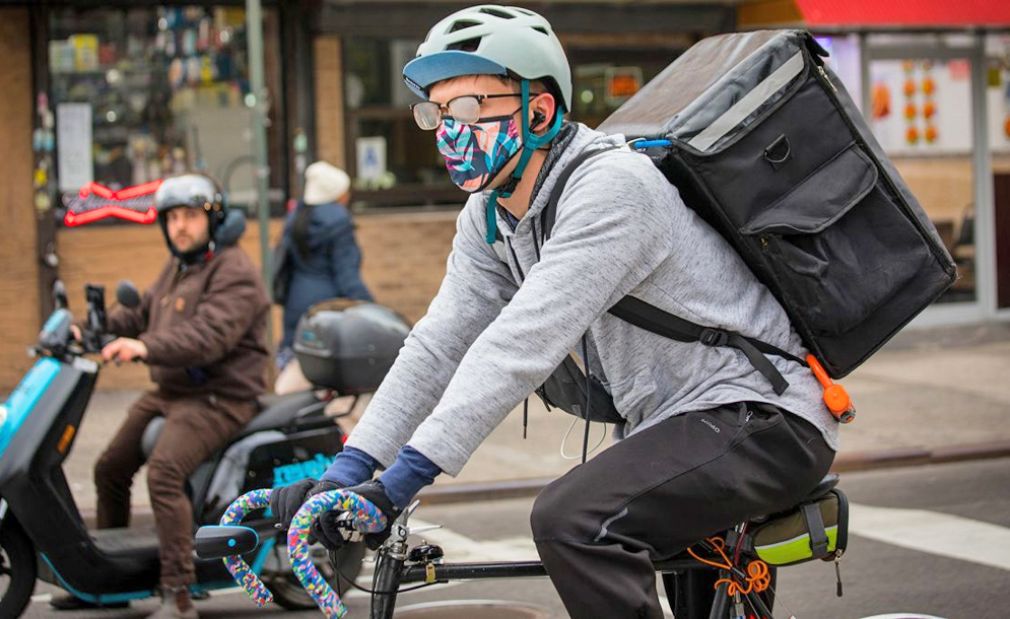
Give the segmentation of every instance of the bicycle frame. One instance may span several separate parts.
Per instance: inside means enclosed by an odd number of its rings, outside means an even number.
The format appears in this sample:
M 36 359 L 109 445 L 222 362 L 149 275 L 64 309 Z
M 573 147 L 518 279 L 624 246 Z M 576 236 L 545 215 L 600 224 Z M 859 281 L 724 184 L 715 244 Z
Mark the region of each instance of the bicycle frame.
M 407 541 L 411 531 L 407 521 L 419 503 L 415 502 L 391 525 L 390 536 L 378 550 L 373 582 L 370 619 L 392 619 L 401 585 L 416 583 L 425 586 L 459 580 L 542 577 L 548 575 L 541 561 L 467 563 L 444 563 L 441 548 L 429 545 L 410 547 Z M 347 611 L 339 597 L 319 574 L 308 555 L 307 539 L 311 522 L 323 512 L 336 508 L 350 513 L 355 530 L 369 533 L 385 528 L 385 518 L 368 500 L 344 490 L 335 490 L 314 496 L 302 506 L 291 521 L 288 534 L 288 545 L 294 572 L 327 618 L 343 618 Z M 236 542 L 240 536 L 249 537 L 244 527 L 236 527 L 247 513 L 269 506 L 270 490 L 256 490 L 236 499 L 221 519 L 221 527 L 202 527 L 197 535 L 197 552 L 205 558 L 222 555 L 202 553 L 201 544 L 213 554 L 219 548 L 229 548 L 230 555 L 222 557 L 229 571 L 257 605 L 263 606 L 270 602 L 270 593 L 238 555 L 252 550 Z M 747 577 L 738 567 L 722 570 L 679 555 L 671 559 L 655 562 L 655 570 L 665 575 L 680 574 L 699 570 L 719 573 L 720 578 Z M 757 591 L 739 594 L 735 601 L 737 609 L 742 609 L 745 600 L 761 619 L 772 619 L 771 612 Z M 723 619 L 728 616 L 730 596 L 726 594 L 727 582 L 717 588 L 714 602 L 707 616 L 711 619 Z M 710 551 L 711 547 L 704 540 L 700 545 Z
M 378 550 L 373 580 L 370 619 L 392 619 L 401 585 L 420 583 L 426 585 L 447 583 L 451 581 L 506 578 L 544 577 L 548 575 L 541 561 L 446 563 L 441 561 L 441 549 L 436 546 L 417 546 L 412 549 L 407 543 L 409 532 L 408 519 L 416 507 L 416 502 L 398 519 L 391 535 Z M 678 574 L 694 571 L 706 571 L 717 572 L 716 568 L 703 564 L 692 558 L 683 558 L 679 556 L 670 559 L 654 562 L 655 571 L 664 574 Z M 708 614 L 709 619 L 724 619 L 728 614 L 729 596 L 725 593 L 727 585 L 722 583 L 716 591 L 714 602 Z M 741 594 L 762 619 L 773 619 L 771 611 L 757 592 Z M 408 562 L 418 549 L 424 550 L 433 555 L 429 560 Z M 724 571 L 718 570 L 721 579 L 730 575 Z M 746 576 L 735 567 L 737 577 Z M 431 553 L 432 547 L 439 552 Z

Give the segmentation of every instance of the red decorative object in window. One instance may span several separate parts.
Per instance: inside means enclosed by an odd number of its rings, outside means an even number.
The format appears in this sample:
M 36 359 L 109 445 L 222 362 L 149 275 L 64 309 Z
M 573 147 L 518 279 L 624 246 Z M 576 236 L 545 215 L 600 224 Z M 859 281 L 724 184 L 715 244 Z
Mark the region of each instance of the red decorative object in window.
M 157 216 L 153 196 L 162 181 L 157 180 L 142 184 L 117 190 L 92 182 L 82 187 L 78 194 L 68 201 L 64 224 L 69 227 L 84 225 L 108 218 L 117 218 L 136 223 L 147 224 L 153 223 Z

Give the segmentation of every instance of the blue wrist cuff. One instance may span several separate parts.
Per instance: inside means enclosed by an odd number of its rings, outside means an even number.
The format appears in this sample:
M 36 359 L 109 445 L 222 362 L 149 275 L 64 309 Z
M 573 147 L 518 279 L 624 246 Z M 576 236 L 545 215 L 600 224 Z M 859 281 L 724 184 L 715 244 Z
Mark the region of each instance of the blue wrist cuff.
M 378 466 L 378 462 L 364 451 L 351 447 L 346 447 L 338 453 L 334 461 L 322 476 L 322 480 L 330 481 L 340 484 L 345 487 L 353 486 L 370 480 Z
M 436 476 L 442 472 L 440 468 L 419 452 L 408 445 L 402 448 L 397 458 L 391 466 L 379 476 L 379 480 L 383 485 L 387 495 L 396 507 L 400 509 L 406 508 L 412 498 L 424 487 L 433 483 Z

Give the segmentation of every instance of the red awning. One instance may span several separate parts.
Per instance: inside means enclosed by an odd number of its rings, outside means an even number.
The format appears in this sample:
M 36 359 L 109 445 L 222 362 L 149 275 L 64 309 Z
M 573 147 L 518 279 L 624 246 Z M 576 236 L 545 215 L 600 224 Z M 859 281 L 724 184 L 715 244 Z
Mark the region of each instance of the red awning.
M 940 27 L 963 26 L 1010 26 L 1010 0 L 795 0 L 807 26 L 921 26 Z

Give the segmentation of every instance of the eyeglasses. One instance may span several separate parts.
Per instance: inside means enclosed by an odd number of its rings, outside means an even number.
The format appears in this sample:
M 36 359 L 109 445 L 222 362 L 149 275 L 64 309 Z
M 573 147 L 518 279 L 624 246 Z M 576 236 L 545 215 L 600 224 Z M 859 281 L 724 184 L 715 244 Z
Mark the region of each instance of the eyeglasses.
M 424 130 L 433 130 L 437 128 L 444 117 L 448 116 L 463 124 L 474 124 L 480 120 L 480 109 L 483 101 L 487 99 L 513 97 L 521 97 L 521 93 L 507 93 L 503 94 L 479 95 L 464 95 L 453 98 L 444 105 L 429 101 L 416 103 L 411 106 L 414 118 L 418 126 Z M 530 93 L 531 98 L 543 93 Z

